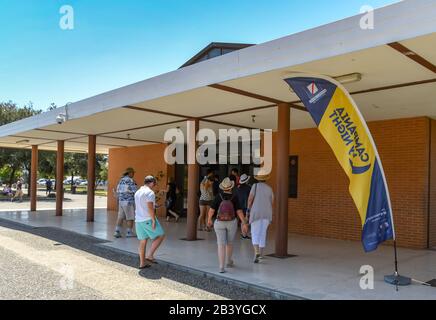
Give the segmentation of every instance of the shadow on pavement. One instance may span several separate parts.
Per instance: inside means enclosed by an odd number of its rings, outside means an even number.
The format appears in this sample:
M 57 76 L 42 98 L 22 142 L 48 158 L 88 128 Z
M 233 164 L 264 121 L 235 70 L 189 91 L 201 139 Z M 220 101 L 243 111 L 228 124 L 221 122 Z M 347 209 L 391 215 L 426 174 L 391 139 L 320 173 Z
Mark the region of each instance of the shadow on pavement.
M 8 229 L 20 231 L 45 238 L 55 242 L 54 246 L 60 246 L 65 245 L 91 254 L 105 259 L 131 267 L 137 268 L 139 264 L 139 260 L 138 256 L 128 252 L 104 246 L 102 244 L 110 242 L 104 240 L 53 227 L 32 227 L 0 218 L 0 226 Z M 270 294 L 242 287 L 225 281 L 199 274 L 198 272 L 194 273 L 181 269 L 161 261 L 160 263 L 149 268 L 138 271 L 139 276 L 152 280 L 157 280 L 164 278 L 189 286 L 204 290 L 231 300 L 269 300 L 274 298 Z

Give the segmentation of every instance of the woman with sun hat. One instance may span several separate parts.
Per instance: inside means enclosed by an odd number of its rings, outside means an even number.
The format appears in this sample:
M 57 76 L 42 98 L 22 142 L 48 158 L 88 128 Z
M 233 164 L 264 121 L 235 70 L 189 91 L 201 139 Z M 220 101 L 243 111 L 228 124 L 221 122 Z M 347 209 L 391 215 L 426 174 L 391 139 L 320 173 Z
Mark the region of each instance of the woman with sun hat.
M 266 247 L 267 232 L 268 228 L 272 221 L 274 201 L 274 194 L 272 188 L 266 183 L 270 178 L 270 174 L 261 170 L 254 178 L 259 182 L 252 186 L 252 187 L 248 201 L 248 206 L 249 222 L 251 226 L 251 234 L 255 257 L 254 259 L 254 263 L 259 263 L 260 259 L 263 259 L 264 248 Z

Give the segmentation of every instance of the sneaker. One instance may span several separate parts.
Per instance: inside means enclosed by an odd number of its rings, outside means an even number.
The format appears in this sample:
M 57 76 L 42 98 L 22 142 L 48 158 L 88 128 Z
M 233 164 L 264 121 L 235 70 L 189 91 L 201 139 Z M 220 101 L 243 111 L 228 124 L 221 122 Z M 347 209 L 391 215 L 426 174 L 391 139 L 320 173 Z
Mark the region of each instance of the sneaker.
M 251 240 L 251 237 L 247 235 L 243 236 L 245 235 L 241 234 L 241 239 L 244 240 Z
M 135 236 L 136 235 L 132 232 L 127 232 L 126 237 L 127 238 L 134 238 Z
M 256 263 L 256 264 L 260 262 L 259 259 L 260 259 L 260 255 L 258 254 L 255 255 L 254 263 Z
M 115 231 L 114 236 L 113 234 L 114 238 L 122 238 L 121 232 L 119 231 Z

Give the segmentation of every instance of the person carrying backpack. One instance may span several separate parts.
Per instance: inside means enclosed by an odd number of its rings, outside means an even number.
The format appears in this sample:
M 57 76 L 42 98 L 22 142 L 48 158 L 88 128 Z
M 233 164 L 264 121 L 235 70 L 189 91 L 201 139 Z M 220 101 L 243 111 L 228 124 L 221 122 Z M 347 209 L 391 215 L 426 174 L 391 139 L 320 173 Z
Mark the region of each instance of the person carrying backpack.
M 237 218 L 239 218 L 245 231 L 248 225 L 237 197 L 233 195 L 232 190 L 236 183 L 229 178 L 225 178 L 220 185 L 222 192 L 217 195 L 208 213 L 208 227 L 214 227 L 217 238 L 220 273 L 225 273 L 225 268 L 226 256 L 227 258 L 227 267 L 230 268 L 234 266 L 234 262 L 232 258 L 233 250 L 233 243 L 238 227 Z M 216 212 L 216 219 L 214 224 L 212 219 L 215 215 Z

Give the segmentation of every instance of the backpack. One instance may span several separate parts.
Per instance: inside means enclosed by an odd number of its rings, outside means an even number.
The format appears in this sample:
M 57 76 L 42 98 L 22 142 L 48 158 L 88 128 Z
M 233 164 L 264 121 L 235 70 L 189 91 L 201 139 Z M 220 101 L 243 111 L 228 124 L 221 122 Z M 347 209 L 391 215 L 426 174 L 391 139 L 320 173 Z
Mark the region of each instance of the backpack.
M 218 209 L 218 212 L 217 217 L 218 221 L 233 221 L 236 217 L 234 205 L 232 201 L 233 197 L 229 200 L 225 200 L 221 194 L 220 195 L 222 201 Z

